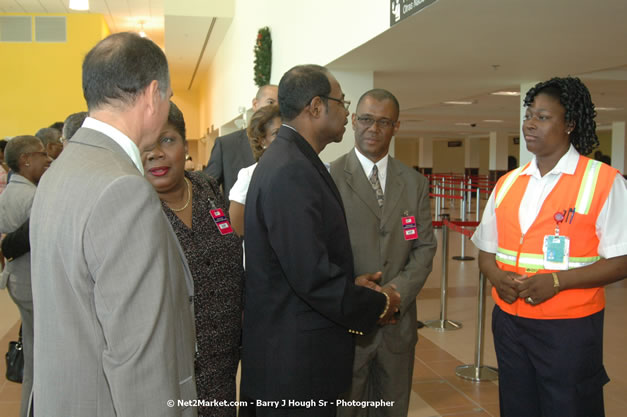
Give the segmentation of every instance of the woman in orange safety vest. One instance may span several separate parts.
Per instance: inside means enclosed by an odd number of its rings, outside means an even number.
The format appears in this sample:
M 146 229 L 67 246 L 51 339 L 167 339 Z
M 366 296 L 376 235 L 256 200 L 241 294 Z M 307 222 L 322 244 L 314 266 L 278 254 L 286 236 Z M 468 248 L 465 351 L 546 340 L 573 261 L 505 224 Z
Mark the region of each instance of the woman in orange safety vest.
M 588 89 L 578 78 L 566 77 L 539 83 L 528 91 L 524 103 L 527 108 L 523 124 L 523 132 L 527 148 L 535 156 L 531 161 L 500 178 L 486 206 L 481 224 L 472 239 L 479 249 L 479 268 L 493 285 L 492 294 L 496 304 L 493 312 L 492 325 L 499 370 L 500 411 L 502 417 L 604 416 L 603 385 L 609 381 L 602 359 L 603 319 L 605 300 L 603 286 L 627 277 L 627 217 L 623 214 L 627 203 L 627 182 L 614 168 L 586 157 L 599 143 L 596 134 L 595 111 Z

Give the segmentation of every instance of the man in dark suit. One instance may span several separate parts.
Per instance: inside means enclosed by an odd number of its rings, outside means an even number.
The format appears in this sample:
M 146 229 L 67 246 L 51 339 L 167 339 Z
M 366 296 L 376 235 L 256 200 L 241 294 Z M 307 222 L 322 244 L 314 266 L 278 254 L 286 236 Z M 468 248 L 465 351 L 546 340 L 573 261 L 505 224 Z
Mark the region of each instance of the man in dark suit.
M 222 187 L 226 201 L 229 201 L 229 192 L 236 180 L 240 169 L 247 167 L 255 163 L 255 161 L 246 131 L 246 127 L 244 129 L 219 137 L 216 140 L 207 166 L 204 171 L 215 179 Z M 257 111 L 259 108 L 277 103 L 277 93 L 278 87 L 275 85 L 266 85 L 259 88 L 256 96 L 252 101 L 252 106 L 253 112 Z
M 275 140 L 265 153 L 253 175 L 247 197 L 245 217 L 247 277 L 243 333 L 242 393 L 257 400 L 257 416 L 335 416 L 337 396 L 350 385 L 354 346 L 354 335 L 370 332 L 380 322 L 388 322 L 396 312 L 400 298 L 393 286 L 385 286 L 380 293 L 354 283 L 372 284 L 381 274 L 365 274 L 355 279 L 351 249 L 343 207 L 337 188 L 318 155 L 328 143 L 341 141 L 347 121 L 348 104 L 338 82 L 325 68 L 315 65 L 295 66 L 283 76 L 279 85 L 279 104 L 284 123 Z
M 401 296 L 400 310 L 395 322 L 379 328 L 370 334 L 357 337 L 352 385 L 346 396 L 346 400 L 367 401 L 394 401 L 393 406 L 370 409 L 355 407 L 341 407 L 337 416 L 346 417 L 378 416 L 395 417 L 407 416 L 413 371 L 415 346 L 417 342 L 416 315 L 416 298 L 430 272 L 437 245 L 433 232 L 429 196 L 429 185 L 425 177 L 388 155 L 390 142 L 400 126 L 398 101 L 389 91 L 376 88 L 363 94 L 352 117 L 352 124 L 355 134 L 355 148 L 331 164 L 331 175 L 337 185 L 345 205 L 356 274 L 374 270 L 382 272 L 381 285 L 395 285 Z

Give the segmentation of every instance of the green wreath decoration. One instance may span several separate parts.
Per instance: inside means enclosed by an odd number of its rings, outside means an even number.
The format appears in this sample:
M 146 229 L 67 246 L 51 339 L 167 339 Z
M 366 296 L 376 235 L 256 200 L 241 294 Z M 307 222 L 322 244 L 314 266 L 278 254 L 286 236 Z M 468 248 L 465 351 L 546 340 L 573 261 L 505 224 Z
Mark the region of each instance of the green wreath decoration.
M 259 29 L 254 49 L 255 58 L 254 71 L 254 82 L 259 87 L 269 84 L 271 72 L 272 54 L 272 41 L 269 28 L 264 26 L 263 28 Z

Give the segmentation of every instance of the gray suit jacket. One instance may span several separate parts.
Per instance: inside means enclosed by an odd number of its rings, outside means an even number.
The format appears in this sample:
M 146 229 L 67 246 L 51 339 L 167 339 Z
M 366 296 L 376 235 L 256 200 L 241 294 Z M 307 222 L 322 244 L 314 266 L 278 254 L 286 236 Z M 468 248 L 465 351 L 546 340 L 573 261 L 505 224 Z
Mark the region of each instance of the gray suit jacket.
M 429 186 L 427 180 L 422 175 L 396 160 L 390 157 L 388 163 L 384 205 L 382 211 L 378 205 L 374 191 L 353 149 L 331 164 L 331 175 L 337 185 L 344 203 L 355 267 L 355 275 L 383 271 L 380 285 L 395 284 L 401 296 L 400 318 L 398 324 L 381 327 L 377 331 L 357 338 L 356 345 L 364 347 L 371 346 L 377 332 L 382 332 L 386 347 L 393 352 L 403 352 L 413 348 L 417 340 L 416 321 L 416 298 L 432 268 L 432 262 L 437 245 L 433 232 L 429 198 Z M 418 230 L 418 240 L 405 241 L 401 221 L 404 216 L 415 216 Z
M 196 408 L 165 405 L 168 400 L 195 399 L 194 360 L 195 338 L 192 305 L 193 283 L 185 258 L 174 233 L 163 213 L 157 195 L 118 144 L 104 134 L 81 127 L 63 152 L 40 181 L 32 208 L 30 233 L 35 321 L 35 350 L 34 399 L 35 416 L 71 417 L 146 416 L 196 416 Z
M 21 175 L 14 173 L 11 177 L 10 181 L 5 190 L 0 195 L 0 233 L 9 233 L 18 229 L 29 217 L 32 204 L 36 189 L 35 185 Z M 4 288 L 10 276 L 13 276 L 23 284 L 30 284 L 30 256 L 22 256 L 12 261 L 7 262 L 2 274 L 0 281 L 0 288 Z
M 236 181 L 240 169 L 247 167 L 255 163 L 249 140 L 244 129 L 217 138 L 214 145 L 209 162 L 204 172 L 213 177 L 222 187 L 225 199 L 229 203 L 229 192 Z

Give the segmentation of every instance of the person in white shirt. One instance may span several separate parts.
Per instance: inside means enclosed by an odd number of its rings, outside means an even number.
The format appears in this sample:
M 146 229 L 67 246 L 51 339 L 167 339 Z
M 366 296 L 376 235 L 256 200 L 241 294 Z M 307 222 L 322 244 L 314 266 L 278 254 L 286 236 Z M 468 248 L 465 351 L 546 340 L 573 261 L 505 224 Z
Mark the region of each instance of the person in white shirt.
M 525 99 L 526 110 L 523 127 L 527 149 L 535 155 L 531 162 L 507 174 L 500 179 L 486 206 L 482 220 L 472 239 L 479 250 L 479 268 L 493 285 L 492 294 L 496 303 L 492 320 L 493 334 L 499 369 L 500 412 L 502 417 L 521 416 L 604 416 L 603 386 L 609 379 L 603 365 L 603 342 L 604 286 L 625 278 L 627 269 L 627 225 L 624 214 L 627 198 L 627 183 L 617 170 L 583 156 L 598 146 L 594 107 L 587 89 L 578 78 L 554 78 L 538 84 L 527 92 Z
M 264 152 L 276 137 L 281 124 L 281 120 L 278 105 L 270 105 L 262 107 L 253 114 L 247 132 L 253 152 L 254 160 L 258 161 Z M 229 192 L 228 198 L 231 202 L 229 208 L 229 215 L 231 219 L 233 229 L 240 236 L 244 236 L 244 208 L 248 189 L 252 175 L 257 165 L 256 161 L 253 165 L 241 169 L 238 174 L 237 180 Z

